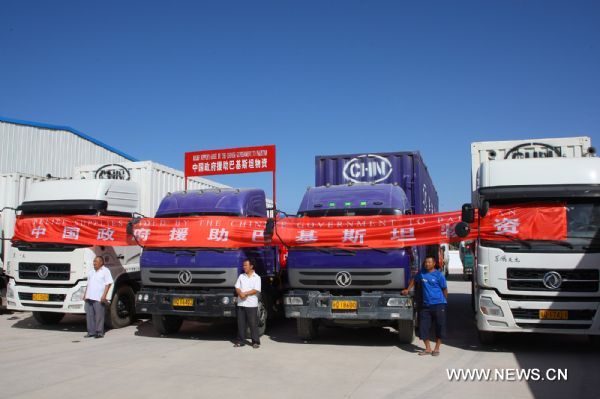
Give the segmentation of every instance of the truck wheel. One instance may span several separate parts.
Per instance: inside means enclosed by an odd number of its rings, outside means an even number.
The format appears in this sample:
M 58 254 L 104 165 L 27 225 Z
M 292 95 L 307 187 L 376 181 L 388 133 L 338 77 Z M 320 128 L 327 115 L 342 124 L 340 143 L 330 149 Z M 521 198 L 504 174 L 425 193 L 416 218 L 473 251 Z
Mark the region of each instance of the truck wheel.
M 152 319 L 153 325 L 157 333 L 164 335 L 172 334 L 177 333 L 180 329 L 184 319 L 178 316 L 164 315 L 159 315 L 153 314 Z
M 491 345 L 495 343 L 497 337 L 495 333 L 494 332 L 486 331 L 478 331 L 478 337 L 481 344 L 486 345 Z
M 257 321 L 258 325 L 259 336 L 264 336 L 267 326 L 267 322 L 269 318 L 268 316 L 269 312 L 268 312 L 266 304 L 269 302 L 267 298 L 262 298 L 259 302 L 257 311 L 258 313 Z
M 311 340 L 315 338 L 318 334 L 318 319 L 301 318 L 297 318 L 297 333 L 298 337 L 304 340 Z
M 105 324 L 107 328 L 122 328 L 132 324 L 135 320 L 135 294 L 132 288 L 127 285 L 122 285 L 117 290 L 107 310 L 108 316 L 106 319 Z
M 64 313 L 42 312 L 34 311 L 33 314 L 34 318 L 39 324 L 44 325 L 50 325 L 57 324 L 63 319 L 65 315 Z
M 411 344 L 415 337 L 415 325 L 414 320 L 398 320 L 398 326 L 397 328 L 398 332 L 398 336 L 400 343 L 405 344 Z

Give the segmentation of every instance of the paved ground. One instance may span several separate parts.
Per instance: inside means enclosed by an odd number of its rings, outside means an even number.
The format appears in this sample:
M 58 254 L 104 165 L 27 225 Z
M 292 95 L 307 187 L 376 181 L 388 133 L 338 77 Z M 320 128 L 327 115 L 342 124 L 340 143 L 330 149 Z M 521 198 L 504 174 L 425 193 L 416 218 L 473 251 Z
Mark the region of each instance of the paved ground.
M 170 398 L 284 398 L 507 398 L 600 398 L 600 353 L 591 350 L 585 337 L 520 335 L 506 337 L 493 347 L 483 348 L 478 343 L 469 308 L 469 285 L 461 281 L 451 281 L 449 339 L 439 358 L 416 356 L 421 344 L 399 346 L 392 331 L 384 329 L 322 329 L 320 339 L 306 344 L 295 337 L 295 324 L 290 319 L 273 327 L 258 351 L 249 347 L 233 348 L 230 340 L 235 332 L 232 324 L 206 325 L 187 321 L 179 335 L 159 338 L 146 320 L 125 329 L 109 331 L 104 339 L 82 339 L 85 332 L 83 317 L 68 317 L 57 327 L 39 327 L 29 313 L 0 315 L 0 398 Z M 567 368 L 568 382 L 449 382 L 446 370 L 452 368 L 538 368 L 543 371 L 549 368 Z

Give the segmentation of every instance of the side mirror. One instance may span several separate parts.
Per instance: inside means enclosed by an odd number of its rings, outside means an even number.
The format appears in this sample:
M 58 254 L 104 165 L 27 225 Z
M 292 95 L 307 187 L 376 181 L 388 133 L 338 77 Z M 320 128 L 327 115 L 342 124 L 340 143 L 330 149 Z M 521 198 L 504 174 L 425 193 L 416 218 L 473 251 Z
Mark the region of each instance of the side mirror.
M 483 201 L 480 208 L 479 209 L 479 216 L 481 217 L 485 217 L 487 214 L 489 210 L 489 202 L 487 201 Z
M 475 219 L 475 214 L 473 206 L 470 204 L 463 204 L 462 208 L 461 219 L 462 222 L 470 224 L 470 223 L 474 223 Z
M 127 223 L 126 230 L 127 235 L 133 236 L 134 234 L 134 226 L 140 222 L 142 218 L 138 217 L 134 217 Z
M 270 241 L 272 238 L 274 234 L 275 223 L 275 219 L 271 218 L 267 218 L 266 225 L 264 231 L 264 237 L 265 241 Z
M 455 227 L 455 232 L 458 237 L 463 238 L 469 235 L 469 234 L 471 230 L 469 224 L 463 221 L 458 223 L 457 223 Z

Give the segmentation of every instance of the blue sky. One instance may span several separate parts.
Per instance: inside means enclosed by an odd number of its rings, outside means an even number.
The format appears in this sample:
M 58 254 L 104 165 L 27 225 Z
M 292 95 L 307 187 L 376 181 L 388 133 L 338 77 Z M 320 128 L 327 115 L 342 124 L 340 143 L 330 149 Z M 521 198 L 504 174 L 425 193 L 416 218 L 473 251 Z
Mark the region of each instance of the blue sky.
M 600 2 L 596 1 L 250 1 L 101 1 L 4 1 L 0 2 L 0 116 L 71 126 L 138 158 L 149 159 L 182 169 L 185 151 L 276 143 L 278 151 L 278 203 L 283 210 L 295 212 L 306 187 L 314 183 L 314 155 L 323 154 L 421 150 L 439 193 L 441 210 L 457 210 L 470 196 L 470 143 L 474 141 L 588 135 L 600 146 Z M 219 181 L 241 187 L 257 186 L 270 189 L 269 174 L 218 177 Z

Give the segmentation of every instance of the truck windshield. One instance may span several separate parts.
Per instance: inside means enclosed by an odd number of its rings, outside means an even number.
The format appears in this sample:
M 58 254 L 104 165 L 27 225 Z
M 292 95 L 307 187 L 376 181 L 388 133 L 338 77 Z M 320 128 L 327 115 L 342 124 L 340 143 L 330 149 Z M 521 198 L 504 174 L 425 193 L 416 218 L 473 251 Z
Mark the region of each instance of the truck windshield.
M 402 215 L 403 213 L 401 209 L 380 208 L 372 209 L 374 208 L 368 209 L 360 208 L 356 209 L 352 209 L 332 209 L 312 210 L 298 213 L 298 217 L 309 217 L 342 216 L 365 216 L 388 215 Z
M 506 243 L 494 242 L 486 241 L 493 246 L 518 246 L 529 249 L 545 249 L 552 248 L 552 252 L 573 251 L 581 252 L 582 251 L 600 252 L 600 199 L 596 198 L 587 198 L 583 199 L 569 199 L 566 204 L 567 212 L 567 241 L 547 241 L 535 240 L 521 241 L 517 240 Z M 561 203 L 565 200 L 545 200 L 531 200 L 531 202 L 548 204 L 552 205 Z M 507 205 L 507 202 L 495 201 L 489 206 L 500 205 Z M 525 201 L 519 201 L 520 205 Z M 514 200 L 509 202 L 514 204 Z

